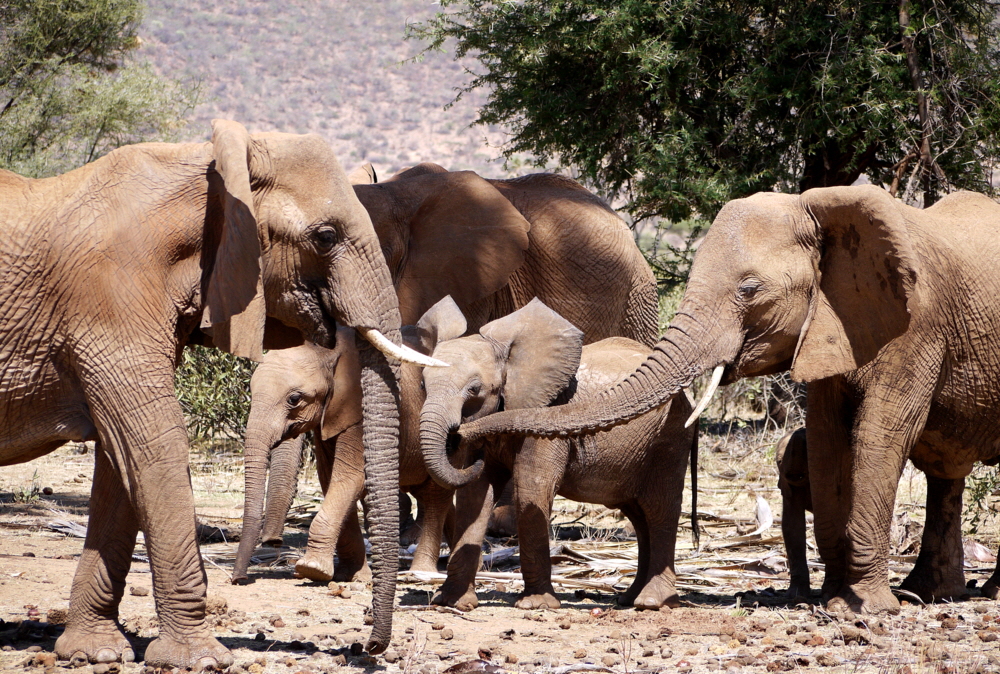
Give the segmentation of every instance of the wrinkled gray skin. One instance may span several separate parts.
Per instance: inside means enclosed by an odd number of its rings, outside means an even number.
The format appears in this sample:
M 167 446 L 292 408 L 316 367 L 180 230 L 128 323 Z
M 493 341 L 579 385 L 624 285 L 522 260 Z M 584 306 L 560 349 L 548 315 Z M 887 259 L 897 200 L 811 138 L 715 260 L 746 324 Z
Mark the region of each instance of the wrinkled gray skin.
M 98 662 L 128 659 L 133 655 L 116 618 L 138 530 L 145 531 L 159 621 L 159 636 L 146 649 L 147 666 L 226 667 L 233 659 L 205 624 L 206 577 L 197 545 L 185 423 L 174 392 L 173 371 L 186 342 L 210 343 L 239 355 L 259 358 L 263 347 L 290 346 L 306 338 L 333 347 L 335 323 L 381 330 L 388 339 L 400 343 L 397 299 L 370 220 L 328 145 L 316 135 L 250 134 L 238 123 L 216 120 L 211 143 L 126 146 L 69 174 L 33 181 L 0 170 L 0 267 L 5 270 L 0 286 L 0 465 L 27 461 L 71 441 L 96 440 L 98 448 L 87 538 L 72 588 L 67 628 L 55 645 L 59 658 Z M 394 367 L 368 345 L 361 347 L 366 458 L 383 480 L 370 482 L 377 562 L 372 649 L 384 649 L 389 641 L 397 559 L 396 448 L 398 430 Z
M 634 525 L 639 545 L 638 569 L 634 583 L 618 601 L 624 605 L 655 609 L 665 605 L 680 605 L 675 588 L 674 549 L 688 455 L 696 444 L 696 429 L 682 427 L 693 409 L 683 392 L 669 403 L 609 432 L 577 439 L 532 438 L 487 444 L 484 448 L 485 467 L 480 477 L 458 490 L 456 528 L 459 539 L 449 559 L 447 580 L 431 601 L 468 610 L 478 605 L 473 583 L 481 561 L 481 546 L 490 512 L 508 480 L 512 482 L 525 590 L 515 603 L 518 608 L 560 608 L 552 586 L 548 536 L 552 502 L 557 493 L 573 500 L 620 508 Z M 437 373 L 423 372 L 427 396 L 421 417 L 422 449 L 432 475 L 444 480 L 457 480 L 447 454 L 448 431 L 464 420 L 494 412 L 500 404 L 516 409 L 585 398 L 599 392 L 630 374 L 649 354 L 649 348 L 627 338 L 609 338 L 582 348 L 582 333 L 536 299 L 522 309 L 482 327 L 479 334 L 437 342 L 434 353 L 447 355 L 452 366 Z M 459 322 L 462 314 L 447 298 L 435 307 L 437 321 Z
M 778 485 L 783 498 L 782 521 L 782 531 L 790 573 L 790 586 L 787 594 L 788 598 L 809 598 L 811 593 L 807 560 L 806 540 L 807 534 L 805 513 L 812 510 L 812 499 L 808 463 L 806 432 L 804 428 L 784 436 L 779 442 L 776 449 L 776 460 L 779 477 Z M 924 548 L 934 551 L 939 548 L 938 538 L 948 530 L 938 522 L 928 521 L 922 532 L 921 555 Z M 961 567 L 954 567 L 962 561 L 952 556 L 947 558 L 953 566 L 941 566 L 937 572 L 941 577 L 960 576 L 962 572 Z M 939 497 L 940 492 L 935 492 L 933 483 L 928 492 L 927 508 L 933 512 L 947 511 L 941 505 L 937 505 L 931 500 Z M 990 578 L 984 591 L 985 596 L 990 596 L 990 588 L 996 586 L 995 578 Z M 961 512 L 960 496 L 965 487 L 963 479 L 957 505 L 951 508 L 952 512 Z
M 629 229 L 607 204 L 569 178 L 548 174 L 537 174 L 509 180 L 486 180 L 471 172 L 450 172 L 434 164 L 420 164 L 376 185 L 370 167 L 351 173 L 357 196 L 369 212 L 396 287 L 404 324 L 416 324 L 434 303 L 450 293 L 467 318 L 470 331 L 525 305 L 536 296 L 584 331 L 585 344 L 618 334 L 651 346 L 656 338 L 658 315 L 655 278 L 635 244 Z M 403 364 L 400 374 L 401 411 L 400 474 L 402 482 L 415 486 L 427 478 L 420 455 L 418 421 L 423 398 L 420 369 Z M 340 524 L 332 514 L 334 502 L 340 511 L 349 507 L 335 493 L 329 501 L 331 516 L 313 521 L 308 552 L 296 567 L 299 573 L 315 580 L 330 580 L 333 560 L 326 558 Z M 285 450 L 272 457 L 266 520 L 278 526 L 282 503 L 290 504 L 296 488 L 294 474 L 301 457 Z M 262 513 L 267 466 L 266 442 L 249 447 L 245 513 Z M 238 556 L 236 577 L 243 577 L 256 537 L 251 533 Z M 433 545 L 429 540 L 418 548 L 417 568 L 429 567 Z M 287 387 L 278 377 L 271 398 L 279 399 Z M 277 528 L 265 533 L 267 541 L 278 538 Z M 336 468 L 332 480 L 339 485 Z
M 799 195 L 761 194 L 730 202 L 720 212 L 697 253 L 679 311 L 649 358 L 631 377 L 591 401 L 545 410 L 504 412 L 479 421 L 461 431 L 467 440 L 498 431 L 554 435 L 611 427 L 659 405 L 707 369 L 724 366 L 723 382 L 790 369 L 795 380 L 808 382 L 807 437 L 817 546 L 827 569 L 822 593 L 829 607 L 865 612 L 898 611 L 899 604 L 888 584 L 889 531 L 898 481 L 907 458 L 928 475 L 927 521 L 936 527 L 902 586 L 928 600 L 964 596 L 967 592 L 962 574 L 961 488 L 975 462 L 1000 458 L 1000 279 L 994 269 L 1000 254 L 1000 206 L 983 195 L 955 192 L 924 211 L 907 207 L 876 186 L 817 188 Z M 996 572 L 982 593 L 997 596 Z
M 318 474 L 324 495 L 322 506 L 311 524 L 306 554 L 296 562 L 296 575 L 319 581 L 371 579 L 356 504 L 364 489 L 364 461 L 361 444 L 360 365 L 352 329 L 340 329 L 337 348 L 331 351 L 311 344 L 269 352 L 251 379 L 251 411 L 246 431 L 245 450 L 247 485 L 245 513 L 264 512 L 263 533 L 261 519 L 246 516 L 234 572 L 234 580 L 246 579 L 249 560 L 257 540 L 262 537 L 264 544 L 280 544 L 285 520 L 294 494 L 301 460 L 302 434 L 313 431 Z M 441 539 L 449 518 L 453 518 L 452 494 L 429 479 L 416 443 L 401 443 L 399 484 L 416 495 L 421 514 L 420 538 L 411 569 L 436 572 Z M 403 404 L 400 419 L 403 437 L 417 436 L 419 417 Z M 271 468 L 265 508 L 264 478 L 270 461 Z M 334 548 L 340 560 L 335 572 L 333 564 Z
M 790 585 L 786 595 L 790 598 L 809 598 L 811 594 L 807 556 L 807 545 L 806 511 L 812 512 L 812 501 L 808 469 L 808 456 L 806 446 L 806 432 L 804 427 L 782 437 L 776 448 L 776 461 L 779 477 L 778 484 L 782 497 L 782 532 L 790 576 Z

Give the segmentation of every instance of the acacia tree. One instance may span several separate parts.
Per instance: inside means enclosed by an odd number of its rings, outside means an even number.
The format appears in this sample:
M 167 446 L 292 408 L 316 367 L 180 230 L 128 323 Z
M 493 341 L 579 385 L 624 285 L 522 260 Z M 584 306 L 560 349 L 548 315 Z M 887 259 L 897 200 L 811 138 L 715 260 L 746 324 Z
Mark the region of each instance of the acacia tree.
M 863 174 L 927 205 L 952 188 L 990 191 L 990 171 L 1000 152 L 1000 91 L 997 8 L 995 0 L 903 0 L 846 3 L 834 0 L 518 0 L 441 0 L 452 9 L 411 30 L 437 50 L 453 43 L 457 57 L 473 56 L 481 66 L 464 92 L 483 87 L 490 93 L 477 122 L 506 125 L 513 133 L 504 151 L 571 166 L 610 196 L 624 196 L 633 218 L 657 216 L 677 221 L 696 215 L 709 218 L 726 200 L 762 190 L 803 190 L 811 187 L 850 184 Z
M 66 171 L 94 159 L 125 143 L 168 138 L 197 101 L 198 87 L 156 76 L 149 64 L 137 61 L 136 53 L 141 44 L 137 32 L 143 16 L 141 0 L 5 0 L 0 3 L 0 166 L 26 175 L 40 177 Z

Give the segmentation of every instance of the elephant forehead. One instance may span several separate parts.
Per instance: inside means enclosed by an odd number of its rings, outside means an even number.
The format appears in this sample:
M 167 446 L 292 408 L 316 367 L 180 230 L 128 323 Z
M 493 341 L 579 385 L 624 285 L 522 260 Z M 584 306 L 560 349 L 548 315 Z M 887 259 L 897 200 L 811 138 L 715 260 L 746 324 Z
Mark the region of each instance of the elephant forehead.
M 454 381 L 478 375 L 484 378 L 497 369 L 495 365 L 497 356 L 494 347 L 478 334 L 469 336 L 440 343 L 434 351 L 433 356 L 450 364 L 450 368 L 428 368 L 424 370 L 424 377 L 426 382 L 437 381 Z

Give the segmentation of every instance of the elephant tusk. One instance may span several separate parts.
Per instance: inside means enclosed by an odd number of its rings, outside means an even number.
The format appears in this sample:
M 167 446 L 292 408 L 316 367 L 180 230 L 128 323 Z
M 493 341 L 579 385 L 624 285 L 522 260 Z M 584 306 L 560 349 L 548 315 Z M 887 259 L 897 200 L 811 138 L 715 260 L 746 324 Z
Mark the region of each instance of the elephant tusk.
M 721 381 L 725 367 L 724 365 L 719 365 L 714 369 L 712 377 L 704 394 L 696 407 L 684 425 L 685 429 L 689 427 L 694 423 L 709 404 Z
M 425 367 L 449 367 L 450 364 L 419 353 L 404 345 L 396 345 L 375 328 L 357 328 L 363 337 L 385 355 L 400 361 Z

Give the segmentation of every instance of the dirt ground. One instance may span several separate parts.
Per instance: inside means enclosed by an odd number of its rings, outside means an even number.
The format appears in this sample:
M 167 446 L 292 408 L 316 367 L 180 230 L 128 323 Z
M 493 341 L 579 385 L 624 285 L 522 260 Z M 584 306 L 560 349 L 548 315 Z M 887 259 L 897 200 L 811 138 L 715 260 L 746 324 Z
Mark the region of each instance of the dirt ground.
M 780 535 L 780 503 L 773 464 L 773 444 L 779 435 L 731 427 L 714 436 L 703 436 L 698 509 L 702 517 L 701 550 L 692 548 L 688 492 L 677 551 L 682 608 L 648 613 L 616 607 L 613 589 L 625 587 L 635 566 L 635 544 L 626 520 L 606 508 L 558 500 L 553 519 L 553 562 L 563 607 L 557 611 L 522 611 L 511 606 L 518 591 L 516 540 L 491 540 L 497 561 L 479 583 L 480 608 L 465 614 L 425 606 L 437 582 L 400 573 L 392 650 L 372 659 L 359 651 L 370 630 L 364 623 L 371 588 L 359 583 L 344 584 L 336 597 L 327 586 L 293 578 L 289 562 L 305 544 L 305 524 L 318 499 L 318 483 L 308 466 L 301 479 L 300 496 L 286 530 L 286 545 L 273 563 L 252 567 L 253 585 L 233 586 L 228 581 L 236 545 L 230 540 L 204 544 L 213 630 L 235 655 L 234 673 L 364 671 L 431 673 L 473 671 L 533 672 L 608 671 L 627 674 L 644 671 L 785 671 L 820 668 L 833 672 L 951 673 L 1000 671 L 1000 606 L 971 588 L 969 601 L 925 606 L 905 602 L 900 615 L 874 618 L 826 613 L 817 601 L 790 607 L 780 596 L 788 581 Z M 69 598 L 71 580 L 83 541 L 70 533 L 85 524 L 94 455 L 68 447 L 33 462 L 0 470 L 0 671 L 56 671 L 50 656 Z M 242 468 L 236 454 L 191 454 L 198 515 L 207 532 L 239 532 L 242 503 Z M 899 489 L 890 580 L 897 584 L 911 567 L 923 514 L 923 476 L 909 468 Z M 157 630 L 148 563 L 134 561 L 121 611 L 122 621 L 139 657 Z M 982 585 L 996 562 L 967 561 L 967 579 Z M 987 520 L 974 539 L 996 553 L 996 518 Z M 822 567 L 812 549 L 813 588 L 821 584 Z M 769 529 L 753 534 L 768 517 L 764 501 L 775 520 Z M 119 668 L 126 672 L 140 672 L 142 663 Z M 106 667 L 87 667 L 78 671 L 101 673 Z

